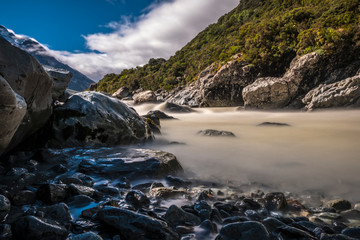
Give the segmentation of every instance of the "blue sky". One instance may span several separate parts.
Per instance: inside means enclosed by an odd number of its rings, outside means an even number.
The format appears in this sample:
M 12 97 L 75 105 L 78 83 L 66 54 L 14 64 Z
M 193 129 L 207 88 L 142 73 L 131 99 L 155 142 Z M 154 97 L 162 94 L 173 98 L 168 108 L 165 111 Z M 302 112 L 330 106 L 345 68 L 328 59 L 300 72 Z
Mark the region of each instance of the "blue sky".
M 119 73 L 126 68 L 130 68 L 147 63 L 150 58 L 168 58 L 181 48 L 201 31 L 210 24 L 216 22 L 219 17 L 228 12 L 238 5 L 239 0 L 2 0 L 1 5 L 0 24 L 12 30 L 16 33 L 29 36 L 48 47 L 50 53 L 63 62 L 77 69 L 96 81 L 100 79 L 107 73 Z

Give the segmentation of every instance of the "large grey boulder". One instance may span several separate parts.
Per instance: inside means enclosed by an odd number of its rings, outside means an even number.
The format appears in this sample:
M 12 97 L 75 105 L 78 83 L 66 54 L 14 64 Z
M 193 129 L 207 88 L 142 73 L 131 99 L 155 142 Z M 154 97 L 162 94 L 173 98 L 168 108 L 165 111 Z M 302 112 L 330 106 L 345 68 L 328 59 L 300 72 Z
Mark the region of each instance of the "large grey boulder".
M 48 66 L 43 66 L 45 70 L 50 76 L 53 80 L 52 95 L 53 101 L 55 101 L 59 99 L 64 93 L 68 86 L 73 76 L 74 75 L 70 72 L 66 70 L 62 69 L 58 69 Z
M 122 88 L 119 88 L 116 92 L 112 94 L 112 98 L 113 97 L 120 99 L 120 100 L 129 96 L 130 95 L 130 91 L 129 88 L 125 87 L 120 87 Z
M 73 95 L 67 100 L 65 104 L 59 107 L 54 110 L 53 133 L 54 138 L 49 141 L 51 147 L 62 147 L 67 146 L 72 147 L 85 145 L 89 146 L 128 144 L 145 141 L 152 138 L 152 133 L 146 122 L 138 115 L 136 111 L 117 99 L 109 97 L 103 94 L 95 92 L 82 92 Z
M 242 89 L 249 84 L 254 81 L 255 75 L 254 67 L 245 62 L 233 60 L 218 69 L 216 64 L 213 64 L 200 73 L 196 82 L 186 87 L 174 95 L 169 97 L 167 101 L 182 105 L 188 105 L 194 107 L 214 107 L 237 106 L 243 104 Z
M 154 92 L 150 90 L 145 91 L 141 92 L 140 92 L 133 95 L 133 99 L 135 104 L 147 103 L 152 102 L 156 102 L 157 100 L 157 98 Z
M 4 152 L 22 121 L 23 117 L 25 116 L 27 107 L 25 100 L 19 95 L 14 92 L 6 80 L 0 75 L 0 126 L 2 126 L 0 130 L 0 156 Z
M 311 110 L 319 108 L 344 107 L 355 106 L 360 107 L 360 75 L 355 76 L 335 83 L 329 84 L 323 84 L 312 90 L 306 94 L 302 101 L 306 106 L 306 110 Z
M 128 210 L 112 207 L 106 207 L 98 212 L 97 217 L 102 223 L 111 227 L 117 230 L 117 232 L 123 236 L 127 239 L 157 239 L 176 240 L 181 238 L 166 222 L 138 213 L 133 212 Z
M 290 66 L 290 69 L 280 78 L 271 77 L 259 78 L 253 83 L 245 87 L 243 90 L 244 107 L 249 108 L 270 109 L 283 108 L 296 98 L 300 86 L 304 80 L 316 70 L 316 65 L 320 60 L 320 55 L 314 52 L 303 56 L 299 58 L 294 59 Z
M 12 45 L 7 41 L 0 37 L 0 74 L 8 83 L 14 92 L 21 96 L 25 101 L 27 106 L 27 110 L 26 114 L 13 137 L 7 149 L 13 148 L 29 136 L 34 133 L 44 125 L 48 120 L 52 112 L 52 91 L 53 81 L 36 59 L 26 52 Z M 25 106 L 22 102 L 21 106 Z

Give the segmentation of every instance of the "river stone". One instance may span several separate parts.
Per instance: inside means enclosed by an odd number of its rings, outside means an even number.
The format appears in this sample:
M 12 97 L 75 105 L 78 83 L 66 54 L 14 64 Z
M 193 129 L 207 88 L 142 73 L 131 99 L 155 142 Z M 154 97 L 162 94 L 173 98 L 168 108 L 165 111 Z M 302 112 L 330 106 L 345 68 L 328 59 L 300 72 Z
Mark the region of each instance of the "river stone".
M 8 240 L 12 239 L 12 236 L 11 225 L 7 224 L 0 224 L 0 239 L 3 240 Z
M 234 223 L 228 224 L 222 227 L 219 234 L 216 238 L 216 240 L 253 240 L 257 239 L 266 240 L 270 240 L 270 236 L 266 229 L 264 225 L 258 222 L 252 221 L 247 221 L 249 222 L 238 223 Z
M 264 122 L 257 125 L 258 126 L 275 126 L 279 127 L 290 126 L 290 125 L 286 123 L 272 122 Z
M 343 211 L 351 209 L 351 204 L 348 200 L 342 199 L 338 199 L 334 200 L 331 200 L 326 203 L 325 202 L 325 207 L 334 208 L 339 211 Z
M 145 91 L 141 92 L 140 92 L 133 95 L 133 99 L 135 104 L 138 104 L 150 102 L 156 102 L 157 100 L 157 98 L 154 92 L 150 90 Z
M 73 195 L 82 195 L 89 196 L 89 197 L 93 196 L 96 190 L 90 187 L 74 184 L 70 184 L 68 187 L 69 192 Z
M 136 111 L 117 99 L 109 97 L 101 93 L 93 92 L 81 92 L 71 96 L 65 104 L 59 107 L 54 110 L 54 120 L 52 125 L 54 138 L 49 141 L 50 146 L 54 147 L 92 146 L 128 144 L 142 142 L 152 138 L 152 134 L 150 129 L 146 122 L 138 115 Z
M 123 236 L 127 239 L 135 239 L 133 240 L 142 239 L 156 239 L 179 240 L 180 236 L 163 221 L 142 214 L 119 208 L 111 207 L 106 207 L 97 213 L 97 218 L 103 223 L 117 230 L 117 232 Z
M 322 233 L 320 237 L 320 240 L 358 240 L 358 238 L 354 238 L 341 234 L 330 234 Z
M 176 157 L 172 154 L 166 152 L 147 149 L 127 149 L 119 148 L 119 152 L 116 158 L 112 156 L 107 157 L 107 151 L 106 149 L 102 151 L 98 155 L 93 152 L 89 153 L 89 157 L 84 157 L 84 158 L 79 165 L 78 171 L 88 174 L 104 175 L 109 178 L 115 178 L 126 177 L 130 179 L 150 177 L 163 177 L 171 174 L 175 174 L 183 171 L 181 166 Z M 108 149 L 109 153 L 113 153 L 114 149 Z
M 287 202 L 285 197 L 283 193 L 279 192 L 275 192 L 271 193 L 267 193 L 264 197 L 265 203 L 265 208 L 269 210 L 270 211 L 276 211 L 285 210 L 287 206 Z
M 12 197 L 12 201 L 15 206 L 20 206 L 28 204 L 33 204 L 36 200 L 36 193 L 32 191 L 28 190 L 23 190 L 19 192 L 13 195 L 15 196 Z
M 193 226 L 197 226 L 201 224 L 201 222 L 200 218 L 193 214 L 187 212 L 180 208 L 175 205 L 171 205 L 165 214 L 164 217 L 168 222 L 174 226 L 183 225 Z
M 37 195 L 39 199 L 46 203 L 50 204 L 57 203 L 63 201 L 64 201 L 67 196 L 68 191 L 67 193 L 68 188 L 67 185 L 63 184 L 43 184 L 38 188 Z
M 103 240 L 103 238 L 93 232 L 87 232 L 85 233 L 76 235 L 71 237 L 70 240 Z
M 299 239 L 303 238 L 308 239 L 312 239 L 316 240 L 317 238 L 307 232 L 297 228 L 285 225 L 281 226 L 279 226 L 276 231 L 279 232 L 280 232 L 280 234 L 283 239 L 287 239 L 292 238 Z
M 355 227 L 353 228 L 347 228 L 342 231 L 341 234 L 354 238 L 360 239 L 360 227 Z
M 166 111 L 176 113 L 187 113 L 194 112 L 194 110 L 187 106 L 180 105 L 173 103 L 169 102 L 165 102 L 163 106 L 162 104 L 162 108 Z
M 0 221 L 4 220 L 4 219 L 8 214 L 10 210 L 11 206 L 9 199 L 4 196 L 5 195 L 0 195 Z
M 347 107 L 349 106 L 360 107 L 360 75 L 355 76 L 335 83 L 329 84 L 323 84 L 312 90 L 306 94 L 302 101 L 306 106 L 306 110 L 311 110 L 319 108 Z
M 53 101 L 59 100 L 60 96 L 62 96 L 67 88 L 74 74 L 64 69 L 58 69 L 48 66 L 43 65 L 43 66 L 45 70 L 53 80 L 52 93 L 52 97 Z
M 207 136 L 220 136 L 235 137 L 234 133 L 227 131 L 222 131 L 210 129 L 205 129 L 207 130 L 201 130 L 198 132 L 197 133 L 198 135 Z
M 28 53 L 14 46 L 4 39 L 0 37 L 0 74 L 8 83 L 13 91 L 22 97 L 26 101 L 26 106 L 20 97 L 17 97 L 18 104 L 14 102 L 14 98 L 12 96 L 12 101 L 6 103 L 17 107 L 17 111 L 14 112 L 14 123 L 10 123 L 9 125 L 2 125 L 11 130 L 15 129 L 14 125 L 22 118 L 22 121 L 12 138 L 8 148 L 10 150 L 41 128 L 48 120 L 52 112 L 52 92 L 53 81 L 38 61 Z M 24 118 L 20 117 L 23 115 L 23 110 L 19 110 L 20 105 L 22 109 L 25 105 L 27 108 L 26 113 Z
M 141 208 L 149 206 L 150 202 L 150 201 L 146 195 L 140 191 L 138 190 L 134 190 L 129 192 L 128 192 L 125 198 L 126 202 L 130 204 L 136 208 Z
M 69 208 L 65 203 L 60 203 L 58 204 L 52 205 L 44 208 L 43 211 L 45 214 L 45 216 L 46 218 L 55 220 L 59 222 L 67 222 L 73 219 L 70 213 Z
M 13 235 L 16 239 L 31 240 L 37 239 L 46 240 L 65 240 L 68 234 L 68 232 L 64 227 L 60 225 L 55 221 L 43 218 L 39 218 L 34 216 L 28 216 L 18 219 L 12 226 Z
M 272 217 L 269 217 L 265 219 L 262 222 L 262 223 L 267 229 L 270 233 L 273 233 L 277 228 L 282 226 L 286 226 L 286 224 L 277 219 Z
M 26 113 L 27 105 L 24 98 L 14 92 L 6 80 L 0 75 L 0 117 L 1 115 L 0 122 L 0 126 L 7 126 L 5 127 L 1 127 L 0 132 L 0 156 L 4 152 L 22 121 L 22 120 Z
M 129 88 L 126 87 L 122 87 L 120 88 L 115 92 L 112 94 L 112 97 L 114 97 L 120 100 L 129 96 L 130 94 Z
M 148 116 L 152 116 L 156 117 L 160 119 L 175 119 L 174 117 L 170 116 L 163 112 L 159 110 L 152 110 L 154 111 L 150 111 L 145 115 Z

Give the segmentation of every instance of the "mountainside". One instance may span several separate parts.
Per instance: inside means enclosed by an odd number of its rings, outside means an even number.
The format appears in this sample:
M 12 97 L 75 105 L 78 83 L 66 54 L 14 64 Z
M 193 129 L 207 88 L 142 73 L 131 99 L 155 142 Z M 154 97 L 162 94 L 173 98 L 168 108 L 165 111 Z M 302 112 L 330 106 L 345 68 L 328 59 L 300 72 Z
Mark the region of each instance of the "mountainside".
M 168 60 L 160 59 L 150 59 L 149 63 L 143 66 L 125 70 L 120 74 L 107 74 L 97 85 L 97 90 L 112 93 L 124 85 L 132 90 L 139 88 L 155 90 L 159 88 L 169 90 L 195 81 L 198 77 L 200 72 L 212 64 L 215 72 L 218 70 L 236 55 L 237 61 L 244 61 L 255 66 L 260 77 L 281 77 L 289 67 L 292 60 L 297 56 L 301 56 L 315 51 L 322 56 L 337 56 L 344 66 L 358 58 L 360 43 L 360 0 L 242 0 L 236 8 L 219 19 L 217 23 L 209 26 Z
M 73 73 L 73 77 L 68 87 L 70 89 L 78 91 L 82 91 L 85 90 L 94 82 L 83 74 L 67 65 L 59 61 L 54 57 L 39 43 L 35 40 L 31 38 L 27 38 L 16 34 L 4 27 L 0 25 L 0 36 L 4 38 L 15 46 L 16 46 L 26 51 L 36 58 L 42 65 L 44 65 L 60 69 L 64 69 Z

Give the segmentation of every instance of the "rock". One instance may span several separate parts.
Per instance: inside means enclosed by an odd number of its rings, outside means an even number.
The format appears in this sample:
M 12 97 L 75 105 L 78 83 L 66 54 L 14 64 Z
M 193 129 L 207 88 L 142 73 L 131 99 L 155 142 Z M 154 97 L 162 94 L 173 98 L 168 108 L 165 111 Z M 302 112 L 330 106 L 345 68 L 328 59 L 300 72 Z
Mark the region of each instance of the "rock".
M 284 225 L 283 226 L 279 226 L 277 229 L 277 232 L 280 232 L 280 236 L 284 239 L 294 238 L 297 239 L 305 238 L 306 239 L 312 239 L 316 240 L 317 238 L 309 233 L 300 229 L 297 228 Z
M 166 111 L 176 113 L 187 113 L 194 112 L 194 110 L 187 106 L 180 105 L 173 103 L 169 102 L 165 102 L 162 106 L 162 108 Z
M 3 240 L 8 240 L 12 239 L 12 236 L 11 225 L 7 224 L 0 224 L 0 239 Z
M 267 193 L 264 197 L 265 203 L 265 208 L 269 210 L 270 211 L 276 211 L 285 210 L 287 206 L 287 202 L 285 197 L 283 193 L 279 192 L 275 192 L 271 193 Z
M 150 189 L 149 193 L 152 197 L 160 199 L 167 199 L 176 198 L 187 194 L 187 192 L 183 190 L 177 190 L 173 188 L 157 187 Z
M 166 182 L 171 186 L 173 186 L 177 188 L 184 187 L 188 187 L 192 184 L 191 183 L 190 181 L 187 181 L 177 177 L 174 177 L 169 175 L 165 177 Z
M 146 122 L 150 127 L 153 133 L 156 134 L 161 134 L 160 128 L 161 129 L 160 123 L 160 119 L 156 116 L 152 115 L 144 115 L 142 116 Z
M 342 231 L 341 234 L 346 235 L 346 236 L 358 239 L 360 239 L 360 227 L 354 227 L 352 228 L 347 228 Z
M 119 149 L 119 153 L 121 153 L 122 158 L 107 157 L 107 154 L 106 150 L 102 150 L 98 156 L 95 156 L 94 152 L 89 153 L 89 158 L 85 159 L 79 164 L 78 171 L 89 174 L 105 175 L 108 178 L 114 178 L 125 177 L 132 179 L 150 177 L 163 177 L 169 174 L 175 174 L 183 171 L 176 157 L 172 154 L 160 151 L 145 149 L 135 149 L 127 148 L 125 149 Z M 109 149 L 109 152 L 113 153 L 114 149 Z
M 325 207 L 334 208 L 339 211 L 343 211 L 351 209 L 351 203 L 348 201 L 344 199 L 335 199 L 337 200 L 332 200 L 325 203 Z
M 278 234 L 274 232 L 279 228 L 277 227 L 286 226 L 286 224 L 277 219 L 272 217 L 268 217 L 262 221 L 262 224 L 265 226 L 269 233 L 276 236 Z
M 128 88 L 126 87 L 123 87 L 119 88 L 116 92 L 112 94 L 112 97 L 114 97 L 120 100 L 129 96 L 130 94 L 130 92 Z M 94 91 L 92 90 L 90 89 L 90 91 Z
M 23 190 L 17 193 L 12 197 L 12 201 L 15 206 L 20 206 L 29 204 L 33 204 L 36 200 L 36 193 L 32 191 L 27 190 Z
M 226 131 L 222 131 L 210 129 L 205 129 L 207 130 L 201 130 L 197 133 L 198 135 L 209 136 L 220 136 L 235 137 L 235 136 L 232 132 Z
M 72 198 L 71 202 L 69 202 L 69 206 L 79 208 L 81 208 L 90 204 L 94 202 L 95 202 L 95 200 L 88 196 L 84 195 L 77 195 Z
M 68 232 L 64 227 L 60 225 L 56 222 L 52 220 L 37 217 L 33 216 L 27 216 L 21 218 L 15 222 L 12 226 L 12 230 L 13 234 L 16 239 L 31 240 L 37 239 L 46 240 L 65 240 L 68 234 Z
M 9 150 L 13 148 L 42 127 L 48 120 L 52 111 L 52 91 L 53 81 L 36 59 L 26 52 L 12 45 L 3 38 L 0 38 L 0 75 L 6 80 L 13 91 L 24 99 L 26 103 L 26 106 L 20 97 L 16 97 L 16 103 L 10 91 L 6 86 L 4 90 L 9 97 L 6 102 L 8 107 L 13 106 L 14 110 L 13 116 L 15 121 L 9 125 L 9 132 L 13 131 L 16 127 L 14 125 L 22 118 L 22 122 L 20 124 L 12 138 L 10 143 L 7 148 Z M 27 106 L 25 117 L 21 117 L 25 113 L 21 109 Z M 6 134 L 8 139 L 12 133 Z M 3 86 L 3 79 L 0 86 Z M 5 120 L 11 118 L 5 118 Z
M 360 220 L 360 211 L 355 209 L 349 209 L 351 210 L 342 211 L 341 214 L 342 217 L 347 219 L 351 219 Z
M 216 240 L 253 240 L 257 239 L 266 240 L 270 240 L 270 236 L 266 229 L 264 225 L 258 222 L 252 221 L 247 221 L 249 222 L 238 223 L 234 223 L 228 224 L 222 227 L 219 234 L 216 238 Z
M 193 226 L 197 226 L 201 224 L 201 222 L 200 218 L 193 214 L 187 212 L 180 208 L 175 205 L 171 205 L 164 215 L 164 219 L 168 222 L 174 226 L 183 225 Z
M 303 99 L 303 103 L 307 105 L 304 107 L 308 110 L 311 110 L 319 108 L 323 108 L 346 107 L 351 106 L 360 107 L 360 75 L 355 76 L 335 83 L 329 84 L 325 84 L 321 85 L 307 93 Z
M 360 212 L 360 203 L 356 203 L 354 206 L 354 208 L 355 210 L 359 210 Z
M 174 117 L 170 116 L 163 112 L 158 110 L 154 110 L 149 112 L 145 115 L 148 116 L 152 116 L 156 117 L 160 119 L 175 119 Z
M 70 238 L 70 240 L 103 240 L 103 238 L 93 232 L 87 232 L 85 233 L 76 235 Z
M 158 239 L 179 240 L 180 236 L 176 233 L 168 226 L 166 222 L 144 215 L 127 210 L 113 207 L 106 207 L 99 211 L 97 217 L 101 222 L 117 230 L 118 233 L 123 236 L 127 239 Z
M 257 125 L 258 126 L 274 126 L 281 127 L 290 126 L 290 125 L 286 123 L 270 122 L 264 122 Z
M 152 102 L 156 102 L 157 100 L 157 98 L 154 92 L 150 90 L 145 91 L 141 92 L 140 92 L 133 95 L 133 99 L 135 104 L 138 104 Z
M 357 240 L 357 238 L 348 237 L 348 236 L 341 234 L 330 234 L 322 233 L 320 239 L 321 240 Z
M 10 210 L 11 206 L 9 199 L 4 196 L 5 195 L 0 195 L 0 221 L 3 221 L 7 216 Z
M 125 198 L 126 202 L 130 204 L 136 208 L 141 208 L 149 206 L 150 202 L 150 201 L 145 194 L 138 190 L 135 190 L 128 192 Z
M 37 195 L 39 199 L 46 203 L 51 204 L 57 203 L 65 200 L 67 196 L 67 192 L 68 188 L 67 185 L 63 184 L 44 184 L 40 186 L 37 192 Z
M 89 91 L 95 91 L 97 88 L 98 84 L 96 83 L 91 83 L 89 87 Z
M 303 81 L 305 81 L 311 73 L 315 71 L 316 65 L 320 60 L 320 55 L 316 53 L 311 53 L 294 60 L 290 65 L 290 69 L 286 72 L 282 78 L 269 77 L 257 79 L 255 82 L 247 86 L 243 90 L 242 95 L 244 99 L 244 104 L 245 108 L 250 108 L 271 109 L 282 108 L 288 105 L 296 98 L 299 88 Z
M 121 196 L 120 195 L 120 192 L 118 188 L 109 186 L 105 186 L 107 187 L 101 187 L 97 188 L 97 190 L 106 195 L 117 197 Z
M 127 144 L 145 141 L 152 138 L 151 132 L 148 126 L 140 116 L 136 112 L 125 104 L 118 100 L 96 92 L 83 92 L 72 95 L 65 104 L 59 107 L 54 110 L 53 132 L 54 138 L 50 140 L 49 145 L 55 147 L 70 147 L 79 146 L 110 145 Z
M 52 95 L 53 102 L 59 99 L 64 93 L 68 86 L 73 76 L 74 75 L 70 72 L 64 69 L 58 69 L 48 66 L 43 65 L 43 66 L 45 70 L 53 80 Z
M 218 233 L 217 225 L 213 223 L 209 220 L 204 220 L 206 221 L 203 221 L 199 227 L 204 230 L 203 231 L 202 236 L 206 236 L 212 234 L 214 234 Z
M 73 219 L 70 213 L 69 208 L 65 203 L 60 203 L 58 204 L 52 205 L 44 208 L 43 211 L 45 213 L 45 217 L 59 222 L 68 222 Z
M 237 106 L 243 104 L 242 89 L 247 85 L 254 81 L 255 75 L 256 75 L 255 68 L 248 64 L 248 63 L 236 60 L 232 60 L 219 69 L 218 64 L 212 64 L 199 74 L 199 76 L 195 83 L 188 86 L 184 89 L 178 92 L 169 98 L 168 101 L 173 103 L 195 107 L 218 107 Z
M 90 197 L 94 195 L 96 190 L 92 188 L 85 186 L 75 184 L 71 184 L 68 186 L 69 192 L 73 195 L 83 195 L 88 196 Z
M 0 157 L 4 153 L 14 135 L 22 121 L 22 120 L 26 113 L 27 105 L 24 98 L 14 92 L 6 80 L 0 75 L 0 100 L 1 104 L 0 109 L 0 126 L 7 126 L 0 129 Z

